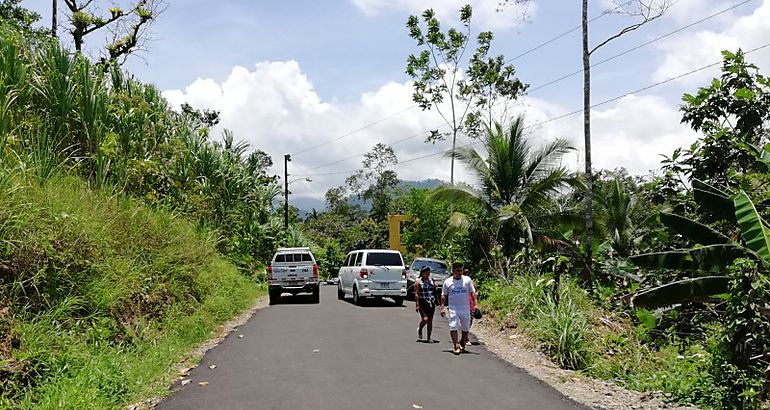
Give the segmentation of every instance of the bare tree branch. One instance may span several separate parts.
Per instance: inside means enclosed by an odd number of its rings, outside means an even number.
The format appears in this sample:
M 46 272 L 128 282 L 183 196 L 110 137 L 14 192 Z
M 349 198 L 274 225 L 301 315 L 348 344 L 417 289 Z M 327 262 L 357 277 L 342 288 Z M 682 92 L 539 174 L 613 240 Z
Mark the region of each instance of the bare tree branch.
M 640 0 L 636 1 L 627 1 L 623 3 L 615 2 L 616 6 L 614 9 L 605 11 L 604 14 L 619 14 L 631 17 L 639 17 L 643 19 L 640 22 L 627 26 L 614 35 L 609 37 L 591 49 L 588 53 L 590 55 L 603 46 L 614 40 L 651 22 L 663 16 L 668 9 L 673 5 L 673 0 Z M 638 6 L 638 10 L 628 10 L 627 7 L 633 5 Z

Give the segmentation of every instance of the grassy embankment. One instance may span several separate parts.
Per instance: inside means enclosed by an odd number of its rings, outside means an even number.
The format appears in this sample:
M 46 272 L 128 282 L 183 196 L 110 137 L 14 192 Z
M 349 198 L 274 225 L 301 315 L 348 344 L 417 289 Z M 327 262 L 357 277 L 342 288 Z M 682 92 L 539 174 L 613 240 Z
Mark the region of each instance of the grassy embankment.
M 17 176 L 0 178 L 0 408 L 117 408 L 153 395 L 162 394 L 179 360 L 198 344 L 211 337 L 216 327 L 250 306 L 265 290 L 263 286 L 240 273 L 215 251 L 213 236 L 196 230 L 194 224 L 166 213 L 149 209 L 126 197 L 90 190 L 77 178 L 51 179 L 42 187 Z
M 481 289 L 483 299 L 481 305 L 501 326 L 514 327 L 538 345 L 555 363 L 563 368 L 577 370 L 589 376 L 612 381 L 632 390 L 643 391 L 662 391 L 673 401 L 685 404 L 694 404 L 707 408 L 717 408 L 721 392 L 710 373 L 712 362 L 711 352 L 716 350 L 716 328 L 694 340 L 685 341 L 658 331 L 653 317 L 647 313 L 633 321 L 625 314 L 612 312 L 596 304 L 584 289 L 569 281 L 564 281 L 560 289 L 560 304 L 555 304 L 550 292 L 549 276 L 521 275 L 508 284 L 495 282 L 489 283 Z

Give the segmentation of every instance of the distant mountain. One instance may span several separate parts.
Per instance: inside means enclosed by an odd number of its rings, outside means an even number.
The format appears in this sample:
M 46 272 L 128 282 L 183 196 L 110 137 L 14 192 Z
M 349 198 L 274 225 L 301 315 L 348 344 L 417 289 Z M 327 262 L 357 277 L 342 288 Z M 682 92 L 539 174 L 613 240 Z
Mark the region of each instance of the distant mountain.
M 416 181 L 399 181 L 399 187 L 411 187 L 417 189 L 433 189 L 447 182 L 437 179 L 426 179 L 428 180 Z
M 325 199 L 310 197 L 291 196 L 290 201 L 291 205 L 299 209 L 300 216 L 304 219 L 307 214 L 311 213 L 313 209 L 320 212 L 326 209 Z M 399 181 L 398 186 L 404 188 L 410 187 L 416 189 L 432 189 L 446 183 L 438 179 L 427 179 L 429 180 L 417 181 Z M 367 211 L 370 207 L 369 202 L 358 198 L 352 195 L 349 199 L 352 203 L 360 206 Z
M 301 211 L 310 212 L 314 209 L 320 212 L 326 208 L 325 199 L 321 199 L 312 197 L 302 197 L 292 196 L 290 199 L 290 203 Z

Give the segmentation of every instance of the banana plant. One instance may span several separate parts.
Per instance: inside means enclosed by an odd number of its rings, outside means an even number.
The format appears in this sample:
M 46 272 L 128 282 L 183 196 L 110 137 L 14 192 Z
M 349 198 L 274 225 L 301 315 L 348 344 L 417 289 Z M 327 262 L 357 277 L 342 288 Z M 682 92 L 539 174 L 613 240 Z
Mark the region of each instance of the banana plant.
M 770 229 L 744 190 L 732 195 L 725 191 L 696 180 L 693 185 L 695 199 L 700 203 L 704 210 L 720 216 L 727 221 L 735 221 L 740 231 L 740 238 L 735 240 L 708 226 L 682 216 L 663 212 L 660 216 L 661 222 L 670 229 L 698 245 L 692 248 L 644 254 L 631 257 L 631 262 L 640 267 L 657 270 L 661 269 L 683 271 L 687 272 L 689 278 L 676 281 L 654 288 L 641 291 L 632 297 L 631 301 L 634 306 L 655 307 L 683 303 L 689 301 L 704 301 L 727 292 L 730 279 L 726 274 L 729 266 L 736 258 L 750 258 L 757 261 L 762 270 L 767 271 L 770 266 Z

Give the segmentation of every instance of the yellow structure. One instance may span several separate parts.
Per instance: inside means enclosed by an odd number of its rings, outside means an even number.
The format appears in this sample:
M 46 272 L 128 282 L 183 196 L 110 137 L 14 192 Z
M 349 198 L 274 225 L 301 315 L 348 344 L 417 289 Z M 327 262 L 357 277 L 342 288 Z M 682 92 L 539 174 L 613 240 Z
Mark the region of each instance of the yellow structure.
M 406 222 L 412 220 L 412 217 L 409 215 L 388 215 L 387 219 L 389 227 L 389 248 L 393 250 L 398 250 L 405 254 L 406 250 L 401 243 L 401 223 Z

